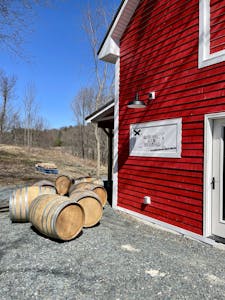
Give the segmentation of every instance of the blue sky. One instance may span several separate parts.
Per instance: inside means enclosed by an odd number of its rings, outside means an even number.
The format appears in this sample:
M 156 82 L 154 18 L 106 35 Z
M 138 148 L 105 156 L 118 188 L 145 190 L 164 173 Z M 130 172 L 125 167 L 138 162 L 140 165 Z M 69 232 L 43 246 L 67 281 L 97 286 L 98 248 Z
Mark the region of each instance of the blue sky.
M 0 51 L 0 68 L 4 70 L 7 75 L 15 75 L 17 78 L 16 93 L 17 99 L 13 101 L 15 105 L 20 105 L 27 83 L 33 82 L 36 88 L 36 101 L 39 107 L 39 114 L 46 120 L 50 128 L 59 128 L 65 126 L 75 125 L 75 121 L 70 106 L 71 102 L 74 97 L 82 87 L 94 85 L 94 77 L 91 51 L 86 34 L 82 27 L 86 7 L 90 4 L 93 9 L 100 4 L 98 0 L 56 0 L 50 8 L 43 6 L 39 6 L 35 8 L 35 15 L 32 26 L 33 32 L 26 36 L 23 46 L 23 54 L 29 59 L 22 59 L 11 54 L 6 51 Z M 110 11 L 117 9 L 121 0 L 102 0 L 103 5 Z

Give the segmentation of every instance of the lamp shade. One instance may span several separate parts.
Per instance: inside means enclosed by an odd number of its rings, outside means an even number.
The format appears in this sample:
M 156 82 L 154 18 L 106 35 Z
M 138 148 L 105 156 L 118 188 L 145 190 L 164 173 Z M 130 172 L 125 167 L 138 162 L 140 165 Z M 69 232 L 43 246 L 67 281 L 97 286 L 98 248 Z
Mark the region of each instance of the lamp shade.
M 146 106 L 146 105 L 143 101 L 139 100 L 139 97 L 138 93 L 136 93 L 135 98 L 134 100 L 129 102 L 127 106 L 129 108 L 145 108 Z

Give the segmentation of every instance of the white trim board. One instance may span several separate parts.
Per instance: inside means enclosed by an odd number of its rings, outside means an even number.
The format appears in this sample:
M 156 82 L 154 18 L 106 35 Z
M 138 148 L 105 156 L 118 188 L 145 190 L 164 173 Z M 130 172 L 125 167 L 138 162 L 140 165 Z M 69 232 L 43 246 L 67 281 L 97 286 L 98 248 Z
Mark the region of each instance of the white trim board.
M 218 119 L 225 118 L 225 112 L 221 112 L 219 113 L 207 114 L 206 113 L 204 123 L 205 121 L 204 128 L 205 128 L 204 133 L 204 178 L 203 201 L 203 235 L 206 237 L 211 235 L 212 233 L 212 209 L 211 205 L 212 201 L 211 189 L 212 171 L 212 153 L 213 131 L 213 121 Z
M 214 53 L 210 54 L 210 0 L 199 0 L 199 47 L 198 60 L 198 64 L 199 68 L 201 68 L 225 61 L 225 49 Z
M 86 123 L 90 123 L 97 120 L 99 116 L 100 116 L 106 112 L 111 108 L 114 107 L 114 102 L 110 104 L 109 105 L 104 107 L 104 108 L 99 110 L 99 111 L 88 118 L 86 118 Z M 114 117 L 110 117 L 111 119 Z M 106 120 L 106 119 L 107 118 L 103 119 Z
M 160 157 L 181 158 L 182 131 L 182 118 L 178 118 L 174 119 L 167 119 L 155 121 L 146 122 L 142 123 L 130 124 L 130 131 L 129 148 L 130 156 L 155 157 Z
M 116 63 L 115 66 L 115 98 L 114 117 L 114 135 L 113 162 L 113 192 L 112 203 L 112 207 L 115 208 L 117 207 L 118 191 L 118 143 L 119 123 L 119 90 L 120 70 L 120 59 L 118 58 Z
M 153 218 L 140 214 L 124 208 L 117 206 L 116 209 L 117 210 L 128 214 L 143 221 L 147 221 L 149 224 L 149 225 L 153 224 L 158 226 L 162 228 L 160 229 L 163 230 L 163 229 L 171 232 L 175 234 L 176 233 L 183 235 L 188 238 L 194 239 L 194 240 L 198 241 L 212 245 L 216 245 L 217 243 L 213 240 L 209 238 L 196 234 L 192 232 L 173 225 L 169 224 Z

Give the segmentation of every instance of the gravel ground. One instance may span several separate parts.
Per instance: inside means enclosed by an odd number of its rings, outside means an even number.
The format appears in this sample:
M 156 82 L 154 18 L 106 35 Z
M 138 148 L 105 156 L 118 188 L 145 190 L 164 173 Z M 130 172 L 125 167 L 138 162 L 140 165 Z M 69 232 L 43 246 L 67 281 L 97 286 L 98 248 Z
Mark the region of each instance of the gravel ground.
M 102 299 L 106 300 L 111 299 L 194 299 L 225 299 L 225 251 L 214 247 L 191 240 L 180 235 L 176 235 L 145 224 L 124 214 L 116 212 L 107 204 L 101 223 L 97 226 L 84 230 L 79 237 L 69 242 L 58 242 L 44 237 L 36 232 L 29 223 L 23 224 L 11 223 L 7 213 L 0 213 L 0 299 L 80 299 L 85 300 Z

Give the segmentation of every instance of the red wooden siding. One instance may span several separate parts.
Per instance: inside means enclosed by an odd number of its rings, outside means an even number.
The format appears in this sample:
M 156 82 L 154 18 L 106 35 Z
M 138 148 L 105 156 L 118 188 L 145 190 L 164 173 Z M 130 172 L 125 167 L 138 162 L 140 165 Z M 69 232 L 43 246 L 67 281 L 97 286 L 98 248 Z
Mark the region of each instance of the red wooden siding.
M 203 219 L 203 180 L 204 138 L 204 114 L 215 112 L 225 111 L 225 62 L 204 68 L 198 70 L 198 41 L 199 15 L 198 0 L 188 0 L 184 1 L 142 0 L 139 5 L 121 40 L 120 83 L 119 143 L 118 202 L 119 206 L 191 231 L 202 235 Z M 130 124 L 154 121 L 182 117 L 182 158 L 167 158 L 133 157 L 129 156 L 129 130 Z M 145 109 L 127 109 L 128 102 L 133 99 L 138 90 L 141 100 L 147 100 L 148 91 L 156 91 L 156 99 Z M 142 205 L 144 195 L 151 196 L 152 204 L 147 206 Z M 225 6 L 225 0 L 213 2 L 221 8 Z M 219 28 L 218 22 L 214 22 L 215 27 Z M 221 45 L 223 39 L 217 39 Z
M 214 53 L 221 50 L 225 50 L 225 11 L 224 2 L 220 0 L 210 0 L 210 53 Z

